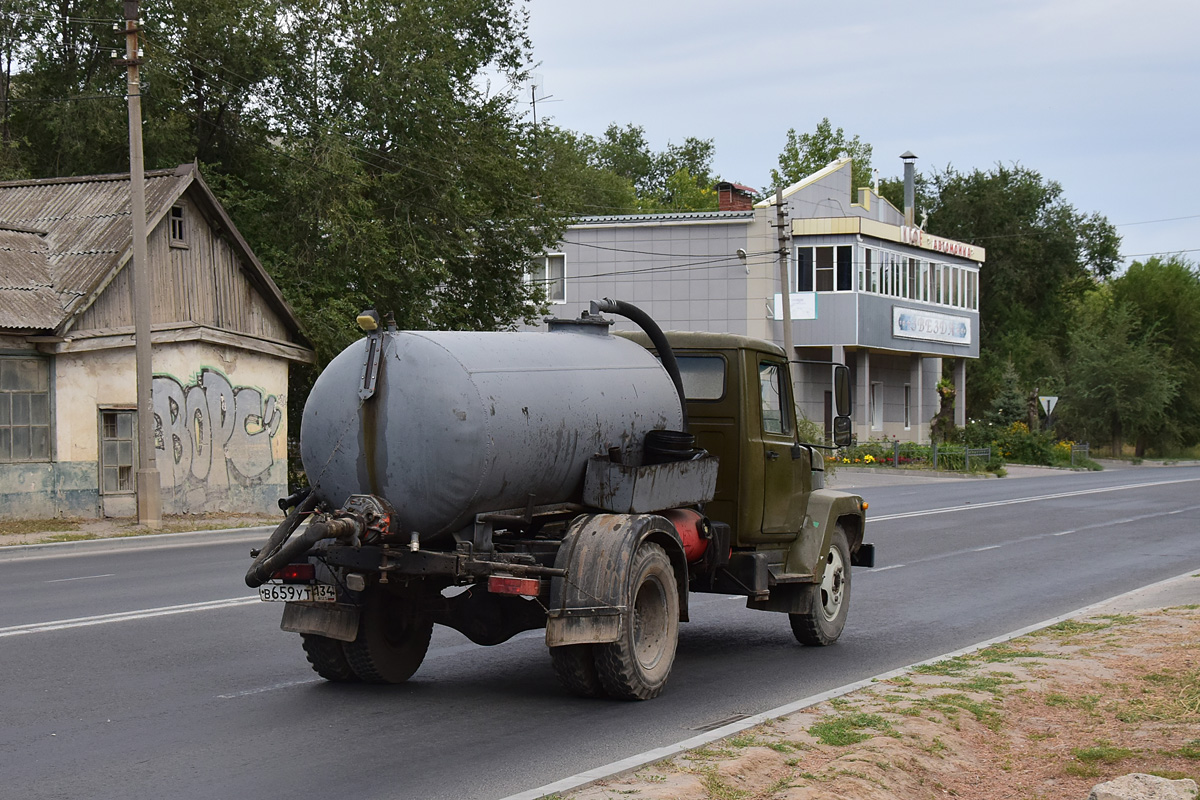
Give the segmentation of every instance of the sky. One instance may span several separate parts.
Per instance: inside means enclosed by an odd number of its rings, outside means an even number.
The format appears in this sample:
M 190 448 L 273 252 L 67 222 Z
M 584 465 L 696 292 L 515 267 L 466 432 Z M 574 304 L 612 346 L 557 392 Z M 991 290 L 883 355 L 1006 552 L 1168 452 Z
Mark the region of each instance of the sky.
M 823 117 L 873 146 L 872 164 L 884 178 L 902 174 L 900 154 L 911 149 L 922 172 L 952 166 L 962 172 L 1017 162 L 1062 185 L 1065 199 L 1083 213 L 1099 212 L 1118 227 L 1124 256 L 1179 252 L 1200 263 L 1200 196 L 1190 185 L 1200 174 L 1200 3 L 1195 0 L 915 0 L 907 4 L 874 0 L 846 3 L 769 0 L 527 0 L 536 71 L 543 85 L 537 115 L 570 130 L 598 135 L 611 123 L 641 125 L 655 150 L 692 136 L 715 141 L 714 171 L 723 179 L 766 188 L 789 128 L 811 133 Z

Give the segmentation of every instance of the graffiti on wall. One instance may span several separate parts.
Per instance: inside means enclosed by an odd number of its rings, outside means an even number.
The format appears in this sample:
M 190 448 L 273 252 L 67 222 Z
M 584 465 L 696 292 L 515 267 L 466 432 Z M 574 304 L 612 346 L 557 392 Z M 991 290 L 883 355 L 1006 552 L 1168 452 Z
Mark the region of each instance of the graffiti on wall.
M 204 368 L 194 383 L 185 386 L 171 376 L 158 375 L 153 378 L 152 393 L 155 418 L 155 438 L 156 456 L 164 490 L 184 487 L 204 495 L 222 492 L 232 481 L 243 486 L 261 485 L 273 465 L 272 441 L 283 419 L 282 405 L 274 395 L 265 396 L 253 387 L 234 387 L 220 371 Z

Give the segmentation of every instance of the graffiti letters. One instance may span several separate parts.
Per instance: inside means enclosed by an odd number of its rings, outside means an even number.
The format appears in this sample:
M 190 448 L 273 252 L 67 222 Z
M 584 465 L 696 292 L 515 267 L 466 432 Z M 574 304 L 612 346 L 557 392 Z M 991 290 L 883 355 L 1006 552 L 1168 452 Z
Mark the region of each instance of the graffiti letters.
M 152 390 L 155 419 L 156 454 L 163 487 L 199 490 L 198 501 L 211 492 L 219 493 L 233 481 L 245 487 L 261 484 L 273 465 L 272 441 L 283 419 L 281 407 L 274 395 L 264 396 L 259 390 L 249 387 L 233 387 L 226 376 L 215 370 L 203 369 L 195 383 L 184 386 L 171 376 L 154 376 Z

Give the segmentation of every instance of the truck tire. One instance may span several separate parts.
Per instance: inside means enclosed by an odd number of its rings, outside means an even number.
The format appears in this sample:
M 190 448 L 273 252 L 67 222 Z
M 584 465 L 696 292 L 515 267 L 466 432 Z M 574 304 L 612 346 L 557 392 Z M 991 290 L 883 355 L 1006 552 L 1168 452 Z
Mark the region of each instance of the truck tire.
M 382 684 L 396 684 L 406 682 L 422 663 L 430 641 L 433 623 L 428 617 L 418 615 L 406 608 L 404 603 L 379 591 L 371 591 L 361 609 L 358 634 L 354 641 L 342 643 L 348 664 L 359 679 L 367 683 Z
M 553 668 L 560 682 L 568 691 L 577 696 L 591 698 L 604 696 L 605 692 L 597 672 L 594 653 L 594 644 L 580 644 L 554 647 L 550 648 L 550 655 Z
M 809 590 L 811 594 L 807 612 L 789 614 L 793 634 L 801 644 L 811 646 L 824 646 L 834 643 L 842 633 L 848 615 L 851 585 L 850 556 L 847 538 L 842 527 L 839 523 L 835 528 L 829 549 L 825 557 L 825 570 L 821 583 L 813 585 Z
M 323 678 L 332 682 L 356 682 L 359 678 L 349 664 L 340 641 L 316 634 L 301 634 L 303 648 L 308 661 L 314 670 Z
M 658 544 L 643 542 L 631 562 L 627 620 L 619 640 L 613 643 L 594 646 L 595 662 L 600 683 L 611 697 L 630 700 L 646 700 L 657 696 L 664 688 L 673 663 L 678 640 L 679 598 L 676 579 L 666 552 Z

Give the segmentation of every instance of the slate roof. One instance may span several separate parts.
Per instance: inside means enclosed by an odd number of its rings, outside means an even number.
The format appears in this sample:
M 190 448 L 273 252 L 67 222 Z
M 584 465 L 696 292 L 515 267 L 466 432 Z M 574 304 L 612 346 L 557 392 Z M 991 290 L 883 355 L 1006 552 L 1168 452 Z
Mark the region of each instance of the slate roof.
M 118 174 L 0 182 L 0 329 L 61 331 L 92 302 L 130 258 L 132 240 L 128 173 Z M 147 232 L 152 232 L 173 205 L 188 190 L 233 241 L 243 257 L 247 276 L 296 334 L 300 325 L 276 286 L 251 251 L 192 163 L 174 169 L 145 172 Z

